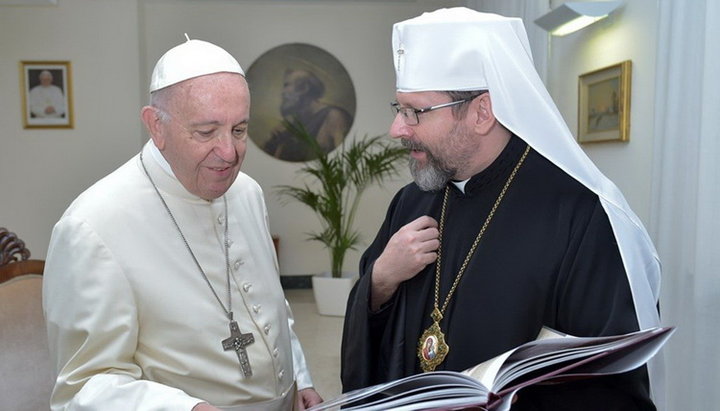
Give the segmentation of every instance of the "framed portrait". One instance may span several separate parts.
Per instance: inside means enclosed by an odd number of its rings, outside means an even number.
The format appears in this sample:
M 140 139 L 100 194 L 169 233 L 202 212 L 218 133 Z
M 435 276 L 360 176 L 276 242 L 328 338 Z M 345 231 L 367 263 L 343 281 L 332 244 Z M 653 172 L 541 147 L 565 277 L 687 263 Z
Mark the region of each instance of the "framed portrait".
M 73 128 L 73 116 L 71 78 L 71 65 L 69 61 L 20 61 L 20 82 L 22 101 L 23 124 L 25 128 Z
M 329 152 L 341 145 L 353 124 L 356 108 L 356 96 L 352 80 L 342 63 L 334 56 L 325 50 L 313 45 L 301 43 L 289 43 L 270 49 L 253 62 L 246 73 L 252 100 L 249 134 L 252 141 L 267 154 L 279 160 L 290 162 L 303 162 L 313 160 L 316 156 L 307 143 L 285 128 L 284 122 L 301 123 L 307 132 L 315 138 L 323 151 Z
M 579 143 L 585 143 L 609 141 L 629 141 L 630 115 L 631 78 L 631 61 L 627 60 L 617 64 L 580 75 L 579 80 L 578 133 L 577 138 Z

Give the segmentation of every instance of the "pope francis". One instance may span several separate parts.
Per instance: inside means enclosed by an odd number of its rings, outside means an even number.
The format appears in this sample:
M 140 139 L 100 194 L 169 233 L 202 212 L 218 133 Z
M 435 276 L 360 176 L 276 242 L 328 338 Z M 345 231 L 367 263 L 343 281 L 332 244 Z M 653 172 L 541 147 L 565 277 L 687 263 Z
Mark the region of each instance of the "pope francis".
M 43 296 L 51 353 L 58 374 L 50 405 L 53 410 L 286 410 L 309 407 L 322 401 L 312 385 L 299 342 L 292 328 L 293 318 L 279 283 L 277 262 L 268 228 L 267 211 L 259 184 L 239 170 L 246 151 L 250 96 L 242 68 L 224 49 L 201 40 L 189 40 L 163 54 L 151 75 L 150 104 L 142 109 L 141 118 L 152 138 L 136 156 L 81 194 L 69 207 L 54 228 L 47 257 Z

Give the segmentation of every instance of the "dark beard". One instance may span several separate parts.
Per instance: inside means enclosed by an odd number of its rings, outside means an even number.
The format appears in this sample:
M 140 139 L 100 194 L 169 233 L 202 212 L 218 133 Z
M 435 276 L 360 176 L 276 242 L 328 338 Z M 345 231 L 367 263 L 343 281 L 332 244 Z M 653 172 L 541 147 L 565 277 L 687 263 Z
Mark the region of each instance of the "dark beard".
M 407 149 L 421 151 L 427 154 L 427 164 L 422 168 L 418 161 L 412 157 L 409 157 L 409 167 L 414 180 L 421 190 L 426 191 L 437 191 L 443 189 L 447 183 L 457 172 L 432 154 L 427 147 L 419 143 L 404 139 L 400 139 L 402 144 Z

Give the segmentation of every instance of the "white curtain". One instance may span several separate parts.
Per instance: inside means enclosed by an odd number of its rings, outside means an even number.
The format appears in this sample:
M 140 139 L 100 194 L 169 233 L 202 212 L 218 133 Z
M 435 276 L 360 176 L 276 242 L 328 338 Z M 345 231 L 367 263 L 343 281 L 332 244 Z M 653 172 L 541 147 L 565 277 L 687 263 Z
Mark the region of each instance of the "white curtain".
M 466 0 L 467 7 L 480 11 L 499 14 L 508 17 L 519 17 L 523 20 L 532 52 L 533 56 L 534 65 L 544 83 L 547 84 L 548 33 L 535 24 L 533 21 L 550 10 L 550 5 L 549 0 Z
M 654 167 L 650 232 L 656 244 L 663 266 L 663 278 L 660 304 L 663 324 L 678 326 L 677 330 L 665 349 L 667 383 L 666 396 L 667 410 L 709 410 L 720 409 L 720 293 L 720 126 L 720 23 L 720 3 L 716 0 L 695 0 L 691 2 L 660 0 L 657 52 Z
M 655 112 L 655 131 L 651 220 L 648 229 L 658 250 L 663 266 L 662 290 L 660 304 L 663 325 L 676 325 L 678 329 L 664 350 L 666 382 L 663 396 L 655 398 L 659 410 L 720 410 L 720 334 L 720 213 L 720 45 L 720 0 L 675 1 L 659 0 Z M 467 0 L 467 6 L 479 10 L 524 18 L 537 68 L 545 80 L 547 61 L 547 35 L 531 22 L 549 9 L 549 0 Z

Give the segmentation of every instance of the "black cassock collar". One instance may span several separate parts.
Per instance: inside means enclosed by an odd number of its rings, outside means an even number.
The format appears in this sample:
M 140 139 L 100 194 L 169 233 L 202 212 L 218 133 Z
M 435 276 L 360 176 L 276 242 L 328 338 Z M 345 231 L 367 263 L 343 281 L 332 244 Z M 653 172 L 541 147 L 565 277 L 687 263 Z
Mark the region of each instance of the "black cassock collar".
M 527 145 L 524 141 L 517 136 L 513 135 L 506 146 L 497 158 L 484 170 L 468 179 L 463 187 L 461 182 L 451 181 L 449 184 L 451 188 L 451 193 L 458 198 L 472 198 L 481 193 L 489 186 L 496 186 L 499 179 L 505 181 L 510 173 L 517 163 Z

